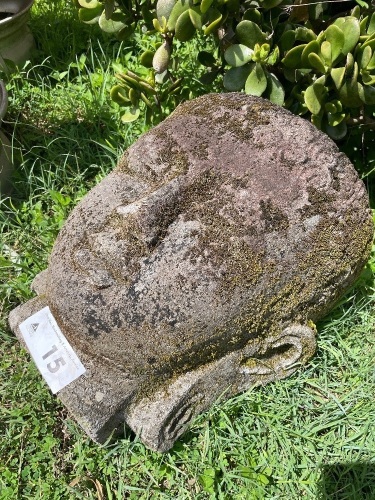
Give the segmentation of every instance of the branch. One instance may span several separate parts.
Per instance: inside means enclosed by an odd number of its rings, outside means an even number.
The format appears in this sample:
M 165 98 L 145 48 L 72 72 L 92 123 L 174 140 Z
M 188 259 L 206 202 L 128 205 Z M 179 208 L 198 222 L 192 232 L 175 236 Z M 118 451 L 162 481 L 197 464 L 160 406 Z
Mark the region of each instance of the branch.
M 350 126 L 363 126 L 370 129 L 375 129 L 375 120 L 365 116 L 359 116 L 361 117 L 351 118 L 347 120 L 347 124 Z

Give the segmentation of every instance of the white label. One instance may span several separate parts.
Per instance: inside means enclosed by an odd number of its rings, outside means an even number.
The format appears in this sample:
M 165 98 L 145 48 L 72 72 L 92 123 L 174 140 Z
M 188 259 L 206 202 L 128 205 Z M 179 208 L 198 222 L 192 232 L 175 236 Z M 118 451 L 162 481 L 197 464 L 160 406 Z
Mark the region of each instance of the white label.
M 54 394 L 69 384 L 76 379 L 86 371 L 73 349 L 61 331 L 48 306 L 28 318 L 19 325 L 20 330 L 30 353 L 43 377 Z

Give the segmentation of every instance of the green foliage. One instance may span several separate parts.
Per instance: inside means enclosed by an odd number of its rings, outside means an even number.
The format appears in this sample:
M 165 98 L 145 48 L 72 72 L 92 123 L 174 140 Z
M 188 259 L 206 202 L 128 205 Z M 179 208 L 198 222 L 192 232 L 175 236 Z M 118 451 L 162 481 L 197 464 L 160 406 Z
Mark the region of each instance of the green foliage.
M 328 2 L 298 5 L 288 0 L 147 0 L 75 0 L 78 7 L 79 18 L 86 23 L 98 22 L 103 31 L 116 34 L 119 40 L 136 36 L 140 47 L 149 46 L 140 53 L 137 66 L 130 72 L 126 70 L 118 73 L 119 84 L 110 93 L 114 101 L 125 109 L 121 118 L 125 122 L 133 121 L 145 113 L 148 121 L 158 121 L 166 114 L 164 108 L 169 110 L 187 97 L 183 67 L 178 76 L 178 56 L 183 53 L 183 44 L 199 36 L 205 48 L 198 56 L 198 60 L 206 69 L 200 80 L 206 86 L 217 80 L 227 91 L 244 91 L 249 94 L 264 97 L 310 120 L 335 140 L 343 140 L 353 128 L 374 129 L 375 122 L 375 9 L 361 0 L 349 12 L 346 2 L 336 2 L 335 12 Z M 211 46 L 206 44 L 208 35 L 212 40 Z
M 17 167 L 12 198 L 0 199 L 0 500 L 62 500 L 95 499 L 122 500 L 175 499 L 182 500 L 231 499 L 235 500 L 320 498 L 375 499 L 375 408 L 373 403 L 375 344 L 374 290 L 375 252 L 356 286 L 318 328 L 318 350 L 311 362 L 291 377 L 219 402 L 198 418 L 170 452 L 161 455 L 148 450 L 127 427 L 120 438 L 100 446 L 89 440 L 49 391 L 30 357 L 9 329 L 7 321 L 9 311 L 31 297 L 30 283 L 36 274 L 46 268 L 51 248 L 63 221 L 85 193 L 114 167 L 119 156 L 148 127 L 140 118 L 124 127 L 116 118 L 119 105 L 109 99 L 109 90 L 116 84 L 111 70 L 122 72 L 121 62 L 134 71 L 137 67 L 135 43 L 114 41 L 112 35 L 107 36 L 95 25 L 86 25 L 74 20 L 70 2 L 63 0 L 35 0 L 31 21 L 38 49 L 35 67 L 28 65 L 7 82 L 10 100 L 4 128 L 14 145 Z M 190 75 L 182 87 L 185 96 L 205 90 L 192 75 L 196 69 L 189 58 L 199 53 L 199 62 L 211 78 L 220 69 L 221 56 L 194 38 L 186 43 L 174 43 L 175 49 L 183 54 L 182 67 Z M 375 168 L 374 133 L 369 130 L 362 134 L 358 127 L 350 129 L 343 142 L 343 149 L 354 158 L 359 172 Z M 135 32 L 134 42 L 143 41 L 144 51 L 156 48 L 154 39 L 148 35 L 144 39 Z M 226 70 L 225 75 L 243 70 L 244 66 Z M 173 107 L 176 97 L 162 104 Z

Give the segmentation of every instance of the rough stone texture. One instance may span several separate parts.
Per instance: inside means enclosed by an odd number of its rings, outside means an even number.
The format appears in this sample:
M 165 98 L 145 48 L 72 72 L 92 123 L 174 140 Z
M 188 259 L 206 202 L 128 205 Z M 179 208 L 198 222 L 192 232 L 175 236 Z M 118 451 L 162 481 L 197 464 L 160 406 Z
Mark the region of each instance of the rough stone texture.
M 169 449 L 194 416 L 209 407 L 224 392 L 226 398 L 250 387 L 287 376 L 313 355 L 315 344 L 314 322 L 326 314 L 333 304 L 356 279 L 369 256 L 373 230 L 366 192 L 352 165 L 329 138 L 306 121 L 262 99 L 235 93 L 205 96 L 179 106 L 173 114 L 160 125 L 141 137 L 125 154 L 114 171 L 92 190 L 73 211 L 55 242 L 48 269 L 33 284 L 39 296 L 11 313 L 10 324 L 17 334 L 19 322 L 48 304 L 60 327 L 87 368 L 87 373 L 61 391 L 59 396 L 90 436 L 100 442 L 124 419 L 149 447 L 162 451 Z

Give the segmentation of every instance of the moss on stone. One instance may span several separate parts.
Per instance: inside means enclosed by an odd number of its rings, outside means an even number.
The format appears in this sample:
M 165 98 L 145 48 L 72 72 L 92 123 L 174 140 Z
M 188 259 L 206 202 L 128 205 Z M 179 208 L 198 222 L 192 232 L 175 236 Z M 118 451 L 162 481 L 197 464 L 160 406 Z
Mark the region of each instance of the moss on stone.
M 194 235 L 194 243 L 183 256 L 191 265 L 189 271 L 194 278 L 187 294 L 195 295 L 194 280 L 199 278 L 216 290 L 212 300 L 213 312 L 217 304 L 234 304 L 226 319 L 216 325 L 214 316 L 205 334 L 201 335 L 194 320 L 194 311 L 186 311 L 190 324 L 179 330 L 180 338 L 173 338 L 173 329 L 163 317 L 163 310 L 167 317 L 168 297 L 174 293 L 173 286 L 164 294 L 157 287 L 148 299 L 154 301 L 163 295 L 164 304 L 161 312 L 152 306 L 152 313 L 137 311 L 136 325 L 128 323 L 122 334 L 131 342 L 139 334 L 145 346 L 136 366 L 133 359 L 118 356 L 124 370 L 131 366 L 133 376 L 147 379 L 146 385 L 151 392 L 165 380 L 244 348 L 249 342 L 266 343 L 267 338 L 275 337 L 290 323 L 308 324 L 323 316 L 332 305 L 356 278 L 369 253 L 372 228 L 365 202 L 354 210 L 363 210 L 362 224 L 359 212 L 342 216 L 339 206 L 342 192 L 335 189 L 346 189 L 345 178 L 338 182 L 339 166 L 332 161 L 331 185 L 319 189 L 312 184 L 312 169 L 320 169 L 319 160 L 311 159 L 302 147 L 307 162 L 289 160 L 290 155 L 282 152 L 276 158 L 267 149 L 276 128 L 273 115 L 287 122 L 299 119 L 266 101 L 241 94 L 207 95 L 179 106 L 173 114 L 160 125 L 146 134 L 119 163 L 118 170 L 146 183 L 141 203 L 149 203 L 146 198 L 178 178 L 180 187 L 174 194 L 159 198 L 141 211 L 140 215 L 126 219 L 112 215 L 106 219 L 121 239 L 126 239 L 131 247 L 128 282 L 116 275 L 118 282 L 129 288 L 129 294 L 140 270 L 140 261 L 153 254 L 153 263 L 157 262 L 156 248 L 168 243 L 168 231 L 173 232 L 173 222 L 197 221 L 200 228 Z M 291 195 L 298 199 L 298 188 L 308 202 L 302 210 L 290 209 L 279 193 L 278 176 L 280 172 L 293 187 Z M 321 139 L 321 153 L 335 155 L 329 141 L 311 129 L 312 141 L 305 140 L 305 145 Z M 239 162 L 239 169 L 229 154 L 223 160 L 220 152 L 215 151 L 216 143 L 222 153 L 228 145 Z M 115 358 L 122 345 L 120 332 L 112 347 Z M 308 219 L 315 214 L 319 216 L 317 226 L 308 225 Z M 309 134 L 309 125 L 303 122 L 304 134 Z M 155 334 L 155 323 L 159 332 L 167 331 L 166 336 Z M 278 144 L 285 148 L 289 147 L 281 138 Z M 292 175 L 304 177 L 299 184 Z M 137 305 L 138 296 L 134 293 L 133 301 Z M 273 242 L 279 250 L 273 251 Z M 148 155 L 150 144 L 154 147 Z
M 265 200 L 261 200 L 260 204 L 261 216 L 265 222 L 265 227 L 266 231 L 277 231 L 284 230 L 288 229 L 289 225 L 289 221 L 287 215 L 279 208 L 269 199 Z
M 177 117 L 188 115 L 204 121 L 205 123 L 209 123 L 212 128 L 217 129 L 223 129 L 223 132 L 228 132 L 237 138 L 240 142 L 252 140 L 252 129 L 269 123 L 269 118 L 266 113 L 274 106 L 261 99 L 257 102 L 256 97 L 250 105 L 247 94 L 234 93 L 230 95 L 231 99 L 227 98 L 228 94 L 209 94 L 201 97 L 193 102 L 189 101 L 177 107 L 172 116 Z M 218 113 L 221 107 L 228 111 Z M 236 116 L 233 111 L 238 113 Z

